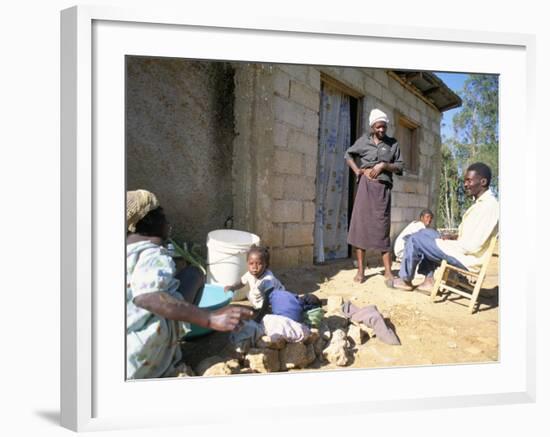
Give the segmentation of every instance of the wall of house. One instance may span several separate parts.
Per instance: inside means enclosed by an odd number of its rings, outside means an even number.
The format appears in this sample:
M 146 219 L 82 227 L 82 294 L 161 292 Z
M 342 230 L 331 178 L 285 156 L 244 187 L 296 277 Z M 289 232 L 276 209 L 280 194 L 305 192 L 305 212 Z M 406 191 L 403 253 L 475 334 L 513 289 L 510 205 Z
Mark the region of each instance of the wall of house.
M 393 135 L 395 128 L 394 113 L 396 109 L 406 117 L 420 125 L 419 166 L 417 174 L 407 174 L 395 178 L 392 200 L 392 216 L 391 237 L 395 237 L 408 223 L 416 218 L 422 209 L 428 207 L 435 211 L 438 193 L 440 162 L 440 112 L 412 93 L 383 70 L 330 67 L 278 65 L 272 68 L 273 93 L 271 97 L 273 112 L 273 136 L 272 140 L 274 157 L 271 178 L 272 232 L 263 240 L 272 247 L 273 265 L 283 267 L 307 265 L 313 262 L 315 206 L 315 183 L 317 160 L 321 72 L 333 78 L 362 95 L 363 129 L 367 129 L 369 111 L 377 106 L 390 116 L 389 135 Z
M 234 130 L 234 70 L 228 63 L 197 62 L 179 59 L 127 57 L 126 169 L 128 190 L 143 188 L 156 193 L 174 228 L 175 236 L 186 241 L 205 243 L 207 234 L 210 230 L 222 228 L 227 217 L 233 215 L 232 169 Z
M 313 263 L 316 182 L 321 74 L 327 75 L 362 95 L 362 127 L 367 129 L 369 111 L 376 106 L 390 115 L 389 136 L 395 131 L 394 113 L 396 109 L 421 127 L 417 173 L 395 178 L 392 202 L 392 238 L 425 207 L 435 208 L 438 192 L 440 161 L 440 113 L 382 70 L 352 68 L 209 62 L 129 57 L 127 72 L 127 189 L 145 188 L 157 193 L 180 239 L 205 243 L 207 232 L 222 227 L 227 216 L 234 216 L 234 228 L 256 233 L 271 249 L 273 267 L 305 266 Z

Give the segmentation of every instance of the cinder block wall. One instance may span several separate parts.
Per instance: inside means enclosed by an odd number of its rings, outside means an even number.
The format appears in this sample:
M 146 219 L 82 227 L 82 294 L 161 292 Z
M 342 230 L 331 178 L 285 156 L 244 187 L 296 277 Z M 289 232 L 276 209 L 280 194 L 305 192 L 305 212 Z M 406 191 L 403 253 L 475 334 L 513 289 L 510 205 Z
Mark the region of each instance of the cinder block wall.
M 274 154 L 272 182 L 273 186 L 272 209 L 273 232 L 271 240 L 267 242 L 272 248 L 273 265 L 278 266 L 312 265 L 313 257 L 315 206 L 316 188 L 315 184 L 317 164 L 320 93 L 320 72 L 316 68 L 305 66 L 293 66 L 279 65 L 274 68 L 273 77 L 273 101 L 274 115 L 273 138 Z
M 415 219 L 423 208 L 428 207 L 435 211 L 437 202 L 440 166 L 440 113 L 387 74 L 385 70 L 279 65 L 272 68 L 273 93 L 272 97 L 273 119 L 273 162 L 271 172 L 271 231 L 263 241 L 272 247 L 272 262 L 275 267 L 285 267 L 310 265 L 313 261 L 315 206 L 315 183 L 317 163 L 321 71 L 363 95 L 363 130 L 368 129 L 368 116 L 371 109 L 378 107 L 390 115 L 389 136 L 395 132 L 395 121 L 393 115 L 396 109 L 405 116 L 420 125 L 419 162 L 418 172 L 395 178 L 392 203 L 392 221 L 391 234 L 393 239 L 410 221 Z
M 306 266 L 313 262 L 316 183 L 321 73 L 328 75 L 364 96 L 362 100 L 363 128 L 368 129 L 368 113 L 376 106 L 390 115 L 389 135 L 393 135 L 395 128 L 394 111 L 398 111 L 421 126 L 418 173 L 395 178 L 392 205 L 392 238 L 425 207 L 436 208 L 440 168 L 440 113 L 408 90 L 382 70 L 369 69 L 237 63 L 232 64 L 134 57 L 128 62 L 127 165 L 128 189 L 147 188 L 159 195 L 180 237 L 204 243 L 208 231 L 222 227 L 227 216 L 234 214 L 234 228 L 257 233 L 271 249 L 273 267 Z

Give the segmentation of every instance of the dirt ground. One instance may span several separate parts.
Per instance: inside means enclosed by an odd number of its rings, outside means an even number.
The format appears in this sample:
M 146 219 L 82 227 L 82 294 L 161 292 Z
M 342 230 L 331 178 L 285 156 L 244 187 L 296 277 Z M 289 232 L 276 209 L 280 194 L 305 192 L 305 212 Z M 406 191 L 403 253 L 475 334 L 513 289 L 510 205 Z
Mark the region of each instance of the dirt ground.
M 376 305 L 388 324 L 393 326 L 402 346 L 390 346 L 373 337 L 355 350 L 353 361 L 345 368 L 366 368 L 419 365 L 490 362 L 499 360 L 498 255 L 496 252 L 492 258 L 488 274 L 481 292 L 479 309 L 471 315 L 467 307 L 469 301 L 456 295 L 445 299 L 439 296 L 434 303 L 429 296 L 419 291 L 407 292 L 385 287 L 381 267 L 366 270 L 367 280 L 362 284 L 353 283 L 353 277 L 356 272 L 350 259 L 306 268 L 281 270 L 275 273 L 287 289 L 300 293 L 314 293 L 325 303 L 330 296 L 339 296 L 359 307 L 371 304 Z M 228 346 L 227 333 L 214 333 L 195 340 L 184 347 L 187 362 L 193 366 L 206 357 L 217 354 Z M 317 362 L 309 368 L 320 369 L 331 369 L 339 367 L 328 363 Z M 419 275 L 413 282 L 417 285 L 424 278 Z M 393 264 L 394 272 L 397 276 L 398 264 Z

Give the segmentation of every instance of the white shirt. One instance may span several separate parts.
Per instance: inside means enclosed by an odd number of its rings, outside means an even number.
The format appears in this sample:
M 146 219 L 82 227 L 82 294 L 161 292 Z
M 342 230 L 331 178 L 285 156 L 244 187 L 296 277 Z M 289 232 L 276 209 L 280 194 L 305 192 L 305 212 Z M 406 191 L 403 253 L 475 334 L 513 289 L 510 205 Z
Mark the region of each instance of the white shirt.
M 465 213 L 458 230 L 458 236 L 457 240 L 449 240 L 435 239 L 436 243 L 442 251 L 458 260 L 466 267 L 470 270 L 476 270 L 483 264 L 483 257 L 488 247 L 491 238 L 498 231 L 499 211 L 499 204 L 493 193 L 488 189 L 484 194 L 480 196 L 470 208 Z
M 247 272 L 242 276 L 241 281 L 244 284 L 248 284 L 250 288 L 247 297 L 248 299 L 255 309 L 258 309 L 262 307 L 264 299 L 264 295 L 258 288 L 261 283 L 266 280 L 271 282 L 275 290 L 283 290 L 285 289 L 281 282 L 276 278 L 270 270 L 266 270 L 260 278 L 255 277 L 249 272 Z
M 405 237 L 410 235 L 422 229 L 426 229 L 424 223 L 418 220 L 415 220 L 406 226 L 400 233 L 395 241 L 394 248 L 394 252 L 397 259 L 400 260 L 403 255 L 405 244 Z

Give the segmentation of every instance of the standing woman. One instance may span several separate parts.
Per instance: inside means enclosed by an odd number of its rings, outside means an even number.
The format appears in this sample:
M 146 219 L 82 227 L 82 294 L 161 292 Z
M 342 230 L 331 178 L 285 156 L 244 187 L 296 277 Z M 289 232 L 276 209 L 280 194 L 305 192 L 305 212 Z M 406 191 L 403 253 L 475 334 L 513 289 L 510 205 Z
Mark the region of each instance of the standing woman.
M 378 109 L 373 109 L 369 116 L 370 132 L 361 136 L 345 153 L 346 162 L 356 175 L 358 186 L 352 212 L 351 220 L 347 242 L 356 248 L 356 254 L 358 271 L 353 281 L 361 283 L 365 281 L 364 270 L 364 259 L 366 249 L 372 249 L 381 251 L 385 271 L 384 275 L 386 284 L 391 286 L 393 279 L 391 271 L 391 252 L 390 236 L 391 214 L 391 191 L 393 184 L 393 173 L 401 175 L 403 170 L 403 163 L 401 159 L 399 146 L 396 139 L 386 136 L 387 127 L 389 120 L 386 114 Z M 359 168 L 354 159 L 359 157 Z

